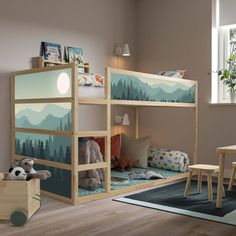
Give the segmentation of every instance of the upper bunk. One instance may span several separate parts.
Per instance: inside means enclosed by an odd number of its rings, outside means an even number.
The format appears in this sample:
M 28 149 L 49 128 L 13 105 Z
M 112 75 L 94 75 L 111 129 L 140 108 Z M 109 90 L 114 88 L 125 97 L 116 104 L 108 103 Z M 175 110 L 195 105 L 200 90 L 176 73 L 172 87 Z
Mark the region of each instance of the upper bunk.
M 70 102 L 75 100 L 81 104 L 106 104 L 138 106 L 154 106 L 177 107 L 197 107 L 198 101 L 197 93 L 198 89 L 197 81 L 176 78 L 172 78 L 163 76 L 112 68 L 106 68 L 104 80 L 101 85 L 93 84 L 81 86 L 81 79 L 91 75 L 84 75 L 78 74 L 75 63 L 57 66 L 34 69 L 17 72 L 13 73 L 12 90 L 14 94 L 13 97 L 16 103 L 29 103 L 52 102 Z

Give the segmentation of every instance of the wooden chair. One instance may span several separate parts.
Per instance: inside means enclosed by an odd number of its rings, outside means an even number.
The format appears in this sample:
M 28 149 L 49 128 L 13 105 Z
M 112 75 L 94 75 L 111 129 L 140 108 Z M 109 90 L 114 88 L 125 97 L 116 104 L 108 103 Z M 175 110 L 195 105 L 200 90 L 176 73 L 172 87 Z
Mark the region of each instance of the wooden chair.
M 232 162 L 232 169 L 231 176 L 228 188 L 228 191 L 232 191 L 232 187 L 234 179 L 235 179 L 236 169 L 236 162 Z
M 186 198 L 188 197 L 191 181 L 191 180 L 193 173 L 193 172 L 197 172 L 198 176 L 198 188 L 197 186 L 198 193 L 201 193 L 202 189 L 202 174 L 206 174 L 207 175 L 208 189 L 208 201 L 211 202 L 212 202 L 213 197 L 212 196 L 212 174 L 217 173 L 218 175 L 219 171 L 219 166 L 215 165 L 196 164 L 188 167 L 189 172 L 187 180 L 185 189 L 184 196 Z M 225 186 L 222 186 L 223 196 L 225 196 L 224 187 Z

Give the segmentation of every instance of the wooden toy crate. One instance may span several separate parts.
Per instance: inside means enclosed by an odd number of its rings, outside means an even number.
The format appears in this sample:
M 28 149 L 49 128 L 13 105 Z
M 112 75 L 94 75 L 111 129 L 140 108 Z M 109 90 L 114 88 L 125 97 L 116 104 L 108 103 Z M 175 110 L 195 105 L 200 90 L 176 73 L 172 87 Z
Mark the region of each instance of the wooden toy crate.
M 26 220 L 30 218 L 40 207 L 40 201 L 36 199 L 40 194 L 40 180 L 38 179 L 32 179 L 28 181 L 18 181 L 6 180 L 7 178 L 6 173 L 1 181 L 0 179 L 0 219 L 3 220 L 11 219 L 12 221 L 12 213 L 19 211 L 25 213 L 27 219 Z

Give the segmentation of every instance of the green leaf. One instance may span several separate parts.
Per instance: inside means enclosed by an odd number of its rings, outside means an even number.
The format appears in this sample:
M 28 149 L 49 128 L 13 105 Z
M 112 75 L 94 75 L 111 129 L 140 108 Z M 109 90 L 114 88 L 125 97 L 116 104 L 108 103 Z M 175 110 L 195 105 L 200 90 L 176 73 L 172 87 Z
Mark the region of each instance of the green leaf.
M 231 62 L 235 60 L 235 55 L 231 53 L 230 56 L 229 61 L 231 61 Z
M 226 70 L 228 69 L 224 70 L 224 74 L 223 72 L 224 78 L 229 78 L 230 74 L 228 70 Z

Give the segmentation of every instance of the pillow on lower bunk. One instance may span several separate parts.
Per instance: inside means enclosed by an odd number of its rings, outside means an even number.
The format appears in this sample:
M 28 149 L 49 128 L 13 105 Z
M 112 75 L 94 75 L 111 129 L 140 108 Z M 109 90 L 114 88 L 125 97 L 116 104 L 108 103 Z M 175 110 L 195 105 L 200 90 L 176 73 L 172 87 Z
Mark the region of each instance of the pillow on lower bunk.
M 186 172 L 188 169 L 189 161 L 188 154 L 185 153 L 180 151 L 175 150 L 163 149 L 153 147 L 149 149 L 148 154 L 148 165 L 152 167 L 155 167 L 170 170 L 178 172 Z
M 119 158 L 120 156 L 121 139 L 120 134 L 118 134 L 111 137 L 111 156 L 115 156 L 115 157 Z M 104 155 L 105 153 L 105 139 L 102 137 L 97 137 L 99 138 L 93 137 L 92 137 L 88 139 L 93 140 L 97 142 L 100 148 L 101 153 Z
M 121 147 L 121 155 L 127 156 L 130 160 L 135 161 L 137 161 L 137 163 L 135 163 L 134 162 L 133 167 L 147 168 L 148 166 L 147 160 L 148 154 L 148 150 L 150 146 L 151 138 L 151 136 L 143 137 L 145 138 L 134 139 L 122 134 Z

